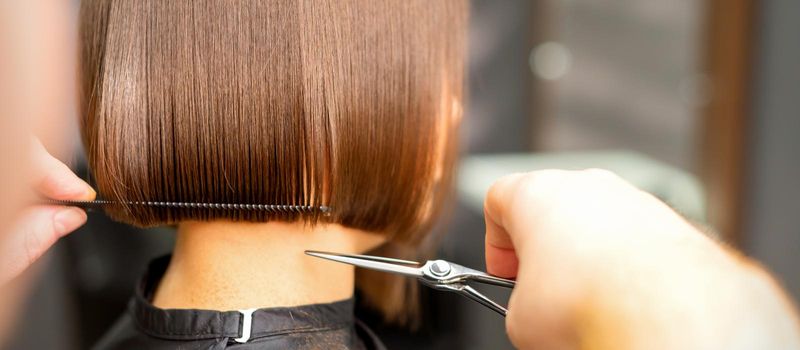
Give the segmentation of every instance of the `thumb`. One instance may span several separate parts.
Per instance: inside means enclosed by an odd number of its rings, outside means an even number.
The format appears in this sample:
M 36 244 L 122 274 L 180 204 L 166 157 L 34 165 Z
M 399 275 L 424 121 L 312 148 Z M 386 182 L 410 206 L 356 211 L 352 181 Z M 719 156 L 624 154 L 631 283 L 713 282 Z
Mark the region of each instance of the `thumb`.
M 525 237 L 516 237 L 511 234 L 513 230 L 510 225 L 512 221 L 510 211 L 513 206 L 514 194 L 523 176 L 522 174 L 513 174 L 504 177 L 495 182 L 488 191 L 484 204 L 484 210 L 486 226 L 485 245 L 485 251 L 487 271 L 491 274 L 507 278 L 516 277 L 519 264 L 517 253 L 520 241 Z
M 53 199 L 66 200 L 92 200 L 95 196 L 94 190 L 85 182 L 75 175 L 69 167 L 56 158 L 49 154 L 39 140 L 34 138 L 32 147 L 30 148 L 33 170 L 33 174 L 35 189 L 39 194 Z

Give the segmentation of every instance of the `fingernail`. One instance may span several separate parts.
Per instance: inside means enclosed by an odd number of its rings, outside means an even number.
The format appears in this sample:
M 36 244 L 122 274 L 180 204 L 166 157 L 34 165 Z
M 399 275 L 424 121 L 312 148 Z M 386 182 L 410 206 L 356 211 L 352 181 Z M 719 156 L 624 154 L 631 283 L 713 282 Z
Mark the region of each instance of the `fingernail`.
M 82 209 L 76 208 L 66 208 L 58 211 L 54 216 L 54 228 L 57 234 L 61 236 L 65 235 L 73 231 L 85 223 L 87 219 L 86 213 Z
M 93 200 L 96 195 L 94 189 L 85 182 L 81 180 L 80 182 L 73 183 L 74 192 L 76 195 L 80 193 L 79 198 L 81 200 Z
M 74 200 L 92 200 L 96 196 L 94 189 L 85 182 L 79 179 L 68 178 L 70 179 L 59 179 L 58 182 L 54 182 L 54 186 L 60 189 L 60 194 L 66 198 Z
M 94 200 L 96 197 L 96 193 L 94 189 L 87 185 L 87 190 L 86 188 L 85 193 L 82 199 L 87 200 Z

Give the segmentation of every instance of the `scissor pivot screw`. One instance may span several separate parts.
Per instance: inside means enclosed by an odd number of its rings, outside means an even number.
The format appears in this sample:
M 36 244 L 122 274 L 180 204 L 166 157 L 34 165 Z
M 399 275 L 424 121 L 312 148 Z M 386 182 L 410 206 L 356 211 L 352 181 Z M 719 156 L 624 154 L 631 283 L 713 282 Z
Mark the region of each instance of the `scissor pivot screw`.
M 431 264 L 430 269 L 433 274 L 439 277 L 441 277 L 445 276 L 449 274 L 451 270 L 451 268 L 450 264 L 442 260 L 436 260 Z

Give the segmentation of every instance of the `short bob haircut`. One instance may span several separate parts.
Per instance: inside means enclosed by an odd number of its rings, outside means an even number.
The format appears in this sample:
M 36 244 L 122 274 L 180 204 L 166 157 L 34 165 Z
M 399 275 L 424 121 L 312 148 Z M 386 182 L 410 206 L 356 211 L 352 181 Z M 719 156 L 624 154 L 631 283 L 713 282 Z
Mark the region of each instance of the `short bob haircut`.
M 467 7 L 464 0 L 301 0 L 261 1 L 83 0 L 81 12 L 83 87 L 83 138 L 94 180 L 101 196 L 111 200 L 263 204 L 329 205 L 333 211 L 328 218 L 317 214 L 132 207 L 109 208 L 108 214 L 117 220 L 139 226 L 165 225 L 187 220 L 304 221 L 313 225 L 329 222 L 386 235 L 395 255 L 418 252 L 451 189 L 464 71 L 464 42 Z M 359 287 L 368 300 L 390 319 L 402 321 L 409 302 L 408 285 L 378 281 L 374 274 L 366 281 L 359 275 Z

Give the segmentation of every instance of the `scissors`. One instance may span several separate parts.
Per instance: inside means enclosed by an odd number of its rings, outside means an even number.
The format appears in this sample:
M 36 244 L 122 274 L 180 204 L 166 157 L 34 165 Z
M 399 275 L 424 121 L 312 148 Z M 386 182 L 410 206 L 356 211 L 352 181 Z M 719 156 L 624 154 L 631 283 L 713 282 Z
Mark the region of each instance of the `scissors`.
M 507 309 L 466 284 L 468 281 L 472 281 L 504 287 L 512 289 L 515 285 L 515 281 L 492 276 L 486 273 L 443 260 L 430 260 L 422 264 L 418 262 L 376 256 L 343 254 L 306 250 L 307 255 L 374 270 L 417 278 L 424 285 L 439 290 L 454 292 L 464 296 L 483 305 L 505 317 L 507 313 Z

